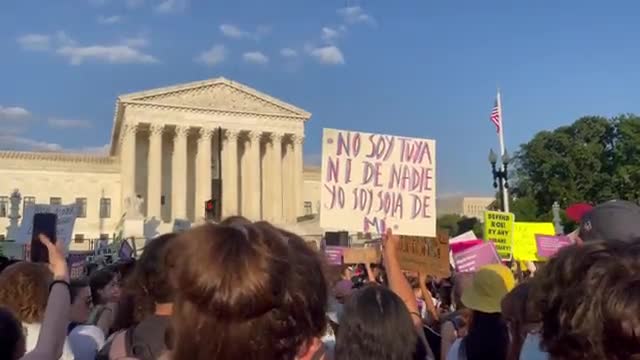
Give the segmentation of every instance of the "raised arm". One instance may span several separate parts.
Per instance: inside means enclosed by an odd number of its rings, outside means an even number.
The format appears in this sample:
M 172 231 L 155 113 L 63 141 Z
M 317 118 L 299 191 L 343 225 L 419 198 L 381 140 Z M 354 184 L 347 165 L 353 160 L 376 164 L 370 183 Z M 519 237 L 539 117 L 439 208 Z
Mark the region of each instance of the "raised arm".
M 49 267 L 53 274 L 54 281 L 49 295 L 42 325 L 40 330 L 36 347 L 22 358 L 24 360 L 40 360 L 59 359 L 62 355 L 69 321 L 70 303 L 69 274 L 62 247 L 64 243 L 60 242 L 54 246 L 45 235 L 39 235 L 40 241 L 47 247 L 50 261 Z
M 395 235 L 389 230 L 383 238 L 383 257 L 388 280 L 389 288 L 403 300 L 412 317 L 415 327 L 422 329 L 422 320 L 418 309 L 418 305 L 413 291 L 407 279 L 401 269 L 397 253 L 400 242 L 399 236 Z

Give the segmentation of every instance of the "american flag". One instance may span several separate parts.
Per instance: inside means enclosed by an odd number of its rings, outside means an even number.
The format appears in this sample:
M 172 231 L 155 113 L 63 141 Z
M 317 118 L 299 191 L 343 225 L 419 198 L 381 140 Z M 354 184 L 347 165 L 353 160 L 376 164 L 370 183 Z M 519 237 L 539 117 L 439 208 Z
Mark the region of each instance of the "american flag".
M 500 133 L 502 121 L 501 116 L 501 110 L 497 99 L 496 99 L 493 107 L 491 113 L 490 119 L 492 123 L 496 126 L 496 130 L 499 134 Z

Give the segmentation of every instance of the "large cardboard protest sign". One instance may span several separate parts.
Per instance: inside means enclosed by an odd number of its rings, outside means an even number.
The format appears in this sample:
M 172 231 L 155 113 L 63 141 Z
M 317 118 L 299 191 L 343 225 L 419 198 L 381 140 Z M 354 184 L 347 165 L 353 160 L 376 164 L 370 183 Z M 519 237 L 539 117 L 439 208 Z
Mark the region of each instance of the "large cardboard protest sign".
M 514 214 L 494 211 L 485 211 L 484 236 L 484 240 L 494 242 L 496 250 L 501 259 L 510 260 L 512 256 L 513 237 L 514 229 Z
M 465 250 L 453 255 L 456 269 L 459 272 L 473 272 L 483 266 L 491 264 L 497 264 L 501 263 L 500 257 L 499 257 L 493 242 L 485 242 L 481 244 Z
M 434 140 L 422 139 L 331 129 L 323 129 L 323 151 L 320 226 L 326 228 L 382 234 L 390 227 L 397 235 L 436 236 L 436 218 L 435 203 L 436 181 L 436 152 Z
M 63 241 L 65 245 L 65 249 L 68 249 L 70 244 L 77 215 L 77 208 L 76 204 L 64 205 L 34 204 L 27 204 L 24 209 L 22 220 L 19 233 L 20 235 L 16 242 L 24 244 L 29 244 L 32 238 L 33 226 L 33 219 L 35 214 L 40 213 L 53 213 L 57 215 L 56 232 L 57 241 Z
M 367 247 L 363 248 L 343 248 L 342 256 L 344 264 L 361 264 L 359 263 L 368 264 L 379 263 L 381 258 L 381 252 L 379 248 L 375 247 Z
M 403 270 L 413 271 L 433 276 L 439 278 L 445 278 L 450 276 L 449 259 L 449 238 L 447 232 L 439 232 L 436 237 L 404 236 L 400 236 L 400 248 L 398 253 L 400 264 Z
M 555 230 L 554 225 L 550 223 L 520 222 L 515 222 L 514 226 L 513 245 L 513 256 L 515 260 L 526 261 L 539 261 L 542 259 L 537 255 L 536 234 L 547 235 L 555 235 Z

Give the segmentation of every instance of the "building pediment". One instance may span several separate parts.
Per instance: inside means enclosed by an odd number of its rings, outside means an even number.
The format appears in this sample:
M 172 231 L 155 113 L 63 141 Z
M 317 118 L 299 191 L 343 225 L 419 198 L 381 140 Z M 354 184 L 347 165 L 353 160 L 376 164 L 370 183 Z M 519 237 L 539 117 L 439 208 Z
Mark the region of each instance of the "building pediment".
M 196 82 L 124 95 L 119 98 L 121 103 L 144 104 L 166 106 L 180 108 L 189 108 L 201 110 L 215 110 L 229 112 L 250 113 L 303 118 L 305 120 L 310 117 L 309 113 L 292 105 L 248 87 L 224 78 Z

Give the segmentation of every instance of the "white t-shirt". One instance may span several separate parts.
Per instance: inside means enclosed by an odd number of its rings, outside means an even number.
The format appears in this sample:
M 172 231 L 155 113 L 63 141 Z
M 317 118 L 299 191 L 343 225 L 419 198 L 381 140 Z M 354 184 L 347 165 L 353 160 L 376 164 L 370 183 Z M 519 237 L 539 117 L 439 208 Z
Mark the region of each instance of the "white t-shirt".
M 35 349 L 37 343 L 40 330 L 41 324 L 37 323 L 31 324 L 26 323 L 22 323 L 23 327 L 26 331 L 26 351 L 27 353 Z M 68 343 L 68 339 L 66 339 L 65 342 L 62 355 L 59 359 L 66 360 L 73 360 L 74 358 Z
M 67 341 L 73 353 L 75 360 L 94 360 L 99 350 L 104 346 L 105 338 L 101 329 L 96 326 L 90 325 L 79 325 L 75 327 L 67 337 Z
M 521 351 L 519 360 L 549 360 L 549 355 L 540 348 L 540 335 L 536 333 L 529 333 L 525 339 Z

